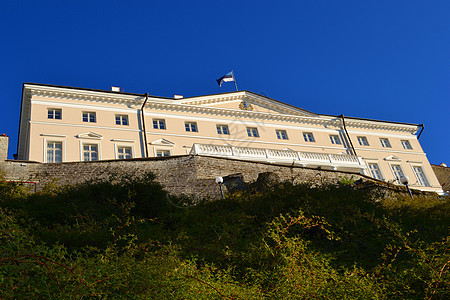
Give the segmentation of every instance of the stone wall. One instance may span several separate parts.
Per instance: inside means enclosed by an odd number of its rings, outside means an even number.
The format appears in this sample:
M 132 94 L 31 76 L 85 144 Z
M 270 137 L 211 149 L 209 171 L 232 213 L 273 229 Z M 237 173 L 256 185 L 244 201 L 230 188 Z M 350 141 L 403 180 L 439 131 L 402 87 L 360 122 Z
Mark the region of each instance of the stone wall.
M 289 181 L 295 184 L 303 182 L 327 182 L 336 183 L 344 177 L 349 179 L 352 175 L 354 179 L 374 180 L 366 176 L 359 174 L 279 165 L 264 163 L 242 161 L 223 158 L 184 155 L 156 158 L 86 162 L 73 162 L 54 164 L 46 164 L 33 162 L 15 161 L 6 161 L 0 164 L 1 169 L 5 175 L 6 179 L 12 181 L 22 181 L 35 183 L 37 191 L 50 182 L 54 182 L 59 185 L 71 185 L 84 182 L 88 180 L 105 178 L 113 180 L 114 176 L 139 176 L 149 171 L 156 175 L 156 180 L 168 191 L 177 195 L 185 194 L 194 196 L 198 198 L 206 197 L 219 198 L 220 194 L 218 186 L 215 182 L 216 177 L 237 174 L 246 182 L 253 182 L 257 179 L 259 174 L 269 172 L 274 173 L 283 181 Z

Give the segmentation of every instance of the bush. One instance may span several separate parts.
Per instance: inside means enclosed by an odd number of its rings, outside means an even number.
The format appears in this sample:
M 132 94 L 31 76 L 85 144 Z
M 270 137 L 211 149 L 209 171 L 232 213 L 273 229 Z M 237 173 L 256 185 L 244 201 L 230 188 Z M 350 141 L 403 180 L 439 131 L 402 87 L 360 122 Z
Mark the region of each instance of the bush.
M 0 231 L 0 298 L 64 298 L 68 297 L 202 299 L 220 298 L 241 299 L 331 298 L 415 298 L 440 299 L 449 298 L 449 245 L 448 228 L 450 212 L 449 199 L 430 196 L 407 196 L 395 194 L 385 199 L 375 199 L 371 191 L 357 190 L 350 184 L 312 186 L 283 183 L 261 192 L 255 191 L 239 192 L 227 196 L 224 200 L 206 201 L 196 205 L 180 206 L 175 203 L 195 203 L 191 199 L 171 197 L 148 175 L 141 177 L 116 178 L 63 188 L 52 184 L 39 194 L 29 194 L 19 187 L 0 181 Z

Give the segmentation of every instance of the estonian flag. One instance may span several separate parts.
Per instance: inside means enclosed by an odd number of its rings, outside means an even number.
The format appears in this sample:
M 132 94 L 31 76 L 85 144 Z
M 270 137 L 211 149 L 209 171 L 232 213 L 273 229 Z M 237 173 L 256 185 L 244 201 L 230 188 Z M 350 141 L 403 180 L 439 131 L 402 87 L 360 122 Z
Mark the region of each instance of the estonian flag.
M 230 82 L 234 81 L 235 82 L 234 74 L 233 71 L 230 72 L 220 78 L 216 80 L 220 87 L 221 87 L 222 83 L 225 82 Z

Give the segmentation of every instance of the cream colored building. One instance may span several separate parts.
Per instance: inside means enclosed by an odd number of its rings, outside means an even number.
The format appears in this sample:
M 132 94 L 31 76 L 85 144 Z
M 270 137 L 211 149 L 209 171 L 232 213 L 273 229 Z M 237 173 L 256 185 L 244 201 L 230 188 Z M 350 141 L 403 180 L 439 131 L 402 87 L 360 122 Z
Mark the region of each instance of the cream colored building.
M 25 83 L 23 89 L 18 148 L 18 159 L 49 163 L 137 158 L 187 154 L 221 156 L 237 159 L 328 169 L 357 172 L 398 184 L 398 178 L 404 175 L 408 176 L 412 188 L 443 193 L 418 139 L 422 126 L 415 124 L 402 123 L 316 114 L 249 91 L 242 91 L 186 98 L 179 96 L 168 98 L 121 92 L 115 87 L 110 91 Z

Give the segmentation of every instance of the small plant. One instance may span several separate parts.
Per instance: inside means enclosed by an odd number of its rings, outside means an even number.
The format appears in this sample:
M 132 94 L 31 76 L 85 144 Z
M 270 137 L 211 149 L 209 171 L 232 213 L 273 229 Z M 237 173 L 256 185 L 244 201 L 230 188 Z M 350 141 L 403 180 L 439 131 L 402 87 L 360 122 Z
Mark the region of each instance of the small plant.
M 349 177 L 345 175 L 343 176 L 339 176 L 339 184 L 345 186 L 353 185 L 355 183 L 355 179 L 353 175 L 352 175 Z

